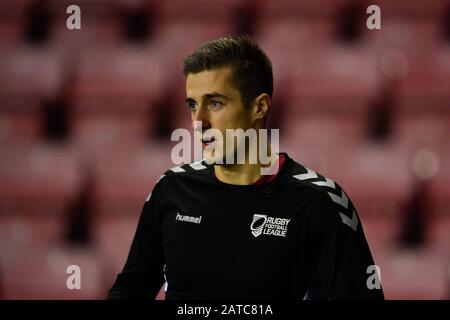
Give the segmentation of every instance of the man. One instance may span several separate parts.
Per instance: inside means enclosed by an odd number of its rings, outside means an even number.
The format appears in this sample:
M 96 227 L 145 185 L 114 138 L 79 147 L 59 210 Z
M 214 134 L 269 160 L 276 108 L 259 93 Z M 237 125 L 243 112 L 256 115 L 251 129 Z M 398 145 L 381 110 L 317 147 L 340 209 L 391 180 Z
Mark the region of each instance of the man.
M 157 183 L 144 205 L 127 261 L 109 293 L 109 299 L 142 298 L 153 299 L 166 281 L 166 299 L 384 299 L 381 287 L 369 279 L 373 274 L 374 263 L 359 218 L 351 201 L 337 183 L 297 163 L 285 153 L 277 153 L 269 149 L 270 163 L 250 163 L 248 153 L 252 146 L 245 144 L 244 164 L 237 163 L 236 146 L 227 149 L 226 129 L 263 129 L 271 104 L 273 85 L 271 63 L 259 47 L 246 36 L 222 38 L 205 43 L 183 62 L 186 81 L 187 104 L 194 122 L 202 124 L 194 128 L 201 136 L 205 149 L 205 160 L 175 167 L 165 173 Z M 212 146 L 215 141 L 206 132 L 213 128 L 224 134 L 225 140 Z M 261 175 L 263 167 L 278 168 L 272 175 Z

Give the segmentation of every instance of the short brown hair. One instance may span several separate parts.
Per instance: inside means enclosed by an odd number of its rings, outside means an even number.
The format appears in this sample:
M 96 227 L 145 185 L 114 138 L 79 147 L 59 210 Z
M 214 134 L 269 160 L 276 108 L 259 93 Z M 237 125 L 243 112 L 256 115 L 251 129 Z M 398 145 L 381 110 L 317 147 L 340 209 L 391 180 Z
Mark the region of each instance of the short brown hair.
M 231 83 L 234 83 L 240 92 L 244 106 L 248 106 L 259 94 L 266 93 L 272 98 L 273 90 L 273 81 L 272 66 L 270 61 L 266 55 L 256 43 L 247 35 L 241 35 L 234 37 L 225 37 L 206 42 L 204 43 L 189 56 L 183 60 L 183 72 L 186 77 L 189 74 L 195 74 L 203 71 L 215 69 L 223 67 L 232 67 Z

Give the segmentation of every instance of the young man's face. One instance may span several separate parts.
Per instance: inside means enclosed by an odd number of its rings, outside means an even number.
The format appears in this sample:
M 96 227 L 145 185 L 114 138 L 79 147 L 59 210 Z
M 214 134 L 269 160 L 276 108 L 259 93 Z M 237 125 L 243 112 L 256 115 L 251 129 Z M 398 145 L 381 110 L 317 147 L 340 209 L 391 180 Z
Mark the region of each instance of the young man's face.
M 230 82 L 231 68 L 220 68 L 195 74 L 188 74 L 186 81 L 186 102 L 191 111 L 192 124 L 196 133 L 200 133 L 201 128 L 203 132 L 203 141 L 210 139 L 211 134 L 205 133 L 206 130 L 212 128 L 217 129 L 222 133 L 223 143 L 216 140 L 213 145 L 203 144 L 205 158 L 223 159 L 223 163 L 225 163 L 226 155 L 235 152 L 236 147 L 231 150 L 225 150 L 226 142 L 226 129 L 243 129 L 244 131 L 255 126 L 255 121 L 252 107 L 245 108 L 243 104 L 240 93 Z M 194 127 L 194 121 L 201 121 L 202 127 Z

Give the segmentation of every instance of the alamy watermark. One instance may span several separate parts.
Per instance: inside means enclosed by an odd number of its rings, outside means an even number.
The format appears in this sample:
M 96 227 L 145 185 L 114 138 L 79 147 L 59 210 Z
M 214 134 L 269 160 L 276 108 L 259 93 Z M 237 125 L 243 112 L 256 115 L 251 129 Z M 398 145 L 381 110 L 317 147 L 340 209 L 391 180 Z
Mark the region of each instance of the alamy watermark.
M 77 5 L 71 5 L 67 7 L 66 12 L 66 13 L 71 15 L 66 19 L 66 27 L 70 30 L 80 30 L 81 28 L 81 10 L 79 6 Z
M 261 164 L 261 175 L 272 175 L 278 171 L 278 161 L 274 161 L 273 155 L 279 153 L 279 129 L 258 129 L 250 128 L 246 130 L 240 129 L 225 129 L 225 132 L 215 128 L 210 128 L 203 131 L 201 121 L 194 121 L 194 135 L 187 129 L 183 128 L 179 128 L 173 131 L 170 140 L 179 142 L 173 148 L 171 154 L 171 160 L 175 164 L 189 163 L 202 158 L 207 164 L 214 164 L 218 165 L 225 164 L 229 165 L 238 164 Z
M 372 30 L 377 29 L 377 30 L 381 29 L 381 10 L 379 6 L 377 5 L 371 5 L 367 7 L 366 12 L 368 14 L 372 14 L 367 18 L 366 23 L 366 27 L 370 30 Z
M 377 289 L 381 289 L 381 270 L 379 266 L 375 265 L 371 265 L 367 267 L 366 273 L 371 275 L 367 278 L 366 284 L 368 289 L 370 290 Z
M 66 285 L 67 289 L 71 290 L 78 289 L 76 290 L 81 290 L 81 270 L 79 266 L 77 265 L 69 265 L 66 270 L 66 274 L 70 274 L 69 275 L 66 281 Z
M 71 15 L 66 18 L 66 25 L 69 30 L 81 30 L 81 8 L 77 5 L 69 5 L 66 9 L 66 13 Z M 377 30 L 381 29 L 381 8 L 377 5 L 369 5 L 366 9 L 366 13 L 371 15 L 366 19 L 366 27 L 370 30 Z

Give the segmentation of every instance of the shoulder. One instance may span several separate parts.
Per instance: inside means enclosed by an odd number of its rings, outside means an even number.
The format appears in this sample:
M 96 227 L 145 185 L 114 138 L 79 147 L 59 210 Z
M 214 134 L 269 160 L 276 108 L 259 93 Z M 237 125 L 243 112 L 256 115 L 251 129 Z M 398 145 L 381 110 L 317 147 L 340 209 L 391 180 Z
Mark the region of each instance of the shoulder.
M 313 169 L 307 167 L 295 162 L 290 175 L 288 178 L 290 183 L 295 185 L 299 185 L 309 189 L 310 193 L 312 194 L 309 205 L 313 208 L 323 212 L 324 211 L 328 216 L 330 211 L 335 214 L 334 216 L 356 231 L 358 224 L 358 220 L 356 210 L 350 198 L 344 189 L 336 181 L 329 177 L 323 175 Z
M 163 175 L 158 179 L 158 183 L 162 181 L 182 179 L 188 177 L 204 177 L 208 175 L 211 165 L 207 164 L 204 160 L 197 160 L 199 161 L 192 162 L 188 164 L 184 164 L 175 166 L 165 171 Z
M 291 184 L 295 184 L 303 186 L 312 190 L 313 193 L 321 194 L 329 196 L 331 200 L 335 199 L 334 195 L 340 196 L 344 196 L 345 193 L 341 186 L 334 180 L 332 178 L 328 177 L 313 169 L 307 167 L 294 161 L 294 164 L 290 173 L 288 180 Z M 333 197 L 329 194 L 333 194 Z
M 206 179 L 208 178 L 211 165 L 202 160 L 198 160 L 187 164 L 183 164 L 174 166 L 167 170 L 160 176 L 156 182 L 152 191 L 148 195 L 146 200 L 148 201 L 151 195 L 157 192 L 158 190 L 168 188 L 175 183 L 188 179 Z

